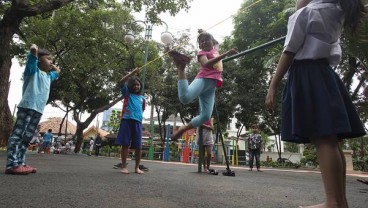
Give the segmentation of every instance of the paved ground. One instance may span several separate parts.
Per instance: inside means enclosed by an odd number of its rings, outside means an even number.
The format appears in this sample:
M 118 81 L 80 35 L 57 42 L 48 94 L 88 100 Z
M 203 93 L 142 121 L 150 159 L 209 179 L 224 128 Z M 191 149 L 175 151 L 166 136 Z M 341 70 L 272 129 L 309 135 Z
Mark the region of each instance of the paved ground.
M 251 172 L 244 168 L 231 168 L 236 172 L 236 177 L 214 176 L 202 173 L 197 173 L 197 165 L 191 165 L 179 163 L 166 163 L 155 161 L 141 161 L 145 166 L 149 167 L 149 171 L 142 175 L 134 174 L 124 175 L 111 167 L 119 161 L 115 158 L 111 158 L 77 155 L 45 155 L 29 154 L 27 158 L 28 164 L 38 168 L 38 173 L 25 176 L 4 175 L 4 170 L 0 170 L 0 207 L 61 207 L 65 208 L 74 207 L 160 207 L 164 208 L 189 207 L 213 207 L 217 208 L 230 207 L 295 208 L 299 205 L 308 205 L 323 202 L 324 194 L 319 172 L 287 170 L 266 169 L 262 172 Z M 368 178 L 368 175 L 357 175 L 347 176 L 347 194 L 349 202 L 351 208 L 366 208 L 368 203 L 368 186 L 357 181 L 358 176 Z M 5 152 L 0 152 L 0 164 L 5 164 Z M 128 166 L 132 172 L 134 161 L 130 161 Z M 225 170 L 224 166 L 216 166 L 217 170 Z

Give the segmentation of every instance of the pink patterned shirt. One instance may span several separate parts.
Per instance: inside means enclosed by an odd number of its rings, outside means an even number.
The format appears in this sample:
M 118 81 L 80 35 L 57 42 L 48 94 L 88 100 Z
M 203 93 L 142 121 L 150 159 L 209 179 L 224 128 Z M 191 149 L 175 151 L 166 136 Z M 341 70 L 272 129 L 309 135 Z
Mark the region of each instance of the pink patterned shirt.
M 208 68 L 201 65 L 201 66 L 200 70 L 195 78 L 208 78 L 217 80 L 216 88 L 217 87 L 221 87 L 223 82 L 222 76 L 223 66 L 222 61 L 219 61 L 211 67 Z M 206 55 L 208 60 L 209 60 L 216 57 L 220 55 L 218 51 L 217 50 L 213 48 L 212 50 L 208 51 L 200 51 L 197 55 L 198 60 L 200 56 L 205 55 Z

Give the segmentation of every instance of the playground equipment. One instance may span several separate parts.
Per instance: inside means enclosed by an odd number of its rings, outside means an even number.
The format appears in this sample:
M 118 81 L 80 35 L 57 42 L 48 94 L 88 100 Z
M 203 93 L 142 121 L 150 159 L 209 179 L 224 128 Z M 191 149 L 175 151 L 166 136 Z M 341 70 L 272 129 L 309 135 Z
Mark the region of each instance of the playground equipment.
M 148 158 L 149 160 L 153 160 L 154 150 L 154 143 L 153 145 L 154 137 L 154 121 L 152 121 L 152 128 L 151 137 L 149 141 L 149 151 Z
M 170 124 L 168 124 L 167 127 L 167 131 L 166 142 L 164 150 L 164 154 L 163 159 L 165 161 L 169 161 L 170 145 L 169 147 L 170 131 Z
M 189 131 L 187 131 L 184 136 L 185 138 L 185 144 L 183 152 L 183 162 L 185 163 L 189 163 L 189 157 L 190 153 L 189 144 Z

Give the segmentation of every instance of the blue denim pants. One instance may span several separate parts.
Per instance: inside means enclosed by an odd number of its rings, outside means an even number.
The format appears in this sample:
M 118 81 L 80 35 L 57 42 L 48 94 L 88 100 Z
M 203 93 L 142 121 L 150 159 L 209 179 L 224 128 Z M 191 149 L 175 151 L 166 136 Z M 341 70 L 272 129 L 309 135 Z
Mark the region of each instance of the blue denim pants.
M 12 131 L 11 135 L 8 140 L 7 151 L 7 161 L 6 168 L 10 168 L 16 166 L 25 165 L 25 157 L 27 149 L 41 118 L 42 114 L 34 110 L 25 108 L 18 108 L 16 121 Z
M 257 149 L 250 149 L 249 154 L 249 167 L 252 168 L 253 168 L 254 157 L 256 160 L 256 166 L 258 170 L 260 167 L 260 150 L 259 148 Z
M 194 128 L 199 126 L 210 119 L 211 117 L 214 105 L 215 97 L 216 85 L 217 81 L 213 79 L 203 78 L 194 79 L 192 83 L 188 86 L 188 80 L 178 80 L 178 93 L 180 102 L 184 104 L 188 104 L 198 97 L 199 99 L 200 110 L 200 114 L 192 119 L 191 122 Z

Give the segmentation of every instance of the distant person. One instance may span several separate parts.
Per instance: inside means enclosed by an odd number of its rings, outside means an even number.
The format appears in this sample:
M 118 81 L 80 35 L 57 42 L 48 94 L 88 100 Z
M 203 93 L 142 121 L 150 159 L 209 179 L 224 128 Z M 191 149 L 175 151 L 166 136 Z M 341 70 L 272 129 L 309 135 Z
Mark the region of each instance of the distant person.
M 296 4 L 297 11 L 289 17 L 288 30 L 283 50 L 277 66 L 275 74 L 272 78 L 265 101 L 266 106 L 271 109 L 274 105 L 274 101 L 276 94 L 277 86 L 287 72 L 287 79 L 282 98 L 281 129 L 281 140 L 296 143 L 312 143 L 316 146 L 317 158 L 321 172 L 326 198 L 324 203 L 306 207 L 311 208 L 349 208 L 346 196 L 346 160 L 339 143 L 343 139 L 360 137 L 366 134 L 364 127 L 352 102 L 349 93 L 339 76 L 331 66 L 335 66 L 340 63 L 342 54 L 340 44 L 340 38 L 344 27 L 353 34 L 360 22 L 360 18 L 365 12 L 360 0 L 298 0 Z
M 38 150 L 38 149 L 40 141 L 40 137 L 41 137 L 39 132 L 40 130 L 40 125 L 38 125 L 36 130 L 34 134 L 32 139 L 29 144 L 31 146 L 32 144 L 32 151 L 36 150 L 37 152 Z
M 92 154 L 92 153 L 94 146 L 94 141 L 92 137 L 90 138 L 89 147 L 89 151 L 88 155 L 91 156 Z
M 254 158 L 256 161 L 256 165 L 257 171 L 261 172 L 260 167 L 260 157 L 262 145 L 262 138 L 260 134 L 259 133 L 259 129 L 257 124 L 253 124 L 252 127 L 252 134 L 249 135 L 248 139 L 248 143 L 249 161 L 249 171 L 251 171 L 253 170 L 253 166 Z
M 121 173 L 125 174 L 129 173 L 126 162 L 129 152 L 129 147 L 135 150 L 135 173 L 143 174 L 143 171 L 139 169 L 139 167 L 142 151 L 142 128 L 143 112 L 145 108 L 145 99 L 143 95 L 141 95 L 141 82 L 139 78 L 133 75 L 139 72 L 139 68 L 135 68 L 132 72 L 125 76 L 121 80 L 121 92 L 124 98 L 123 109 L 121 119 L 120 126 L 117 137 L 115 141 L 115 145 L 121 145 L 121 152 L 122 164 Z
M 102 139 L 100 133 L 98 133 L 95 139 L 96 146 L 95 151 L 95 156 L 99 156 L 100 149 L 102 144 Z
M 211 117 L 211 119 L 202 124 L 202 140 L 203 138 L 202 147 L 202 151 L 203 164 L 204 172 L 206 173 L 210 173 L 210 168 L 212 156 L 212 148 L 214 143 L 213 134 L 213 128 L 214 130 L 213 124 L 213 120 Z M 199 128 L 198 126 L 196 133 L 195 141 L 198 146 L 199 143 Z
M 43 135 L 42 137 L 40 133 L 40 135 L 38 147 L 38 152 L 37 150 L 38 154 L 41 154 L 42 152 L 43 150 L 44 152 L 43 147 Z
M 31 173 L 36 173 L 37 169 L 27 165 L 25 159 L 28 146 L 36 130 L 49 97 L 51 82 L 57 79 L 61 70 L 52 63 L 52 58 L 51 53 L 45 50 L 39 49 L 37 45 L 33 44 L 30 48 L 30 52 L 27 56 L 26 66 L 23 75 L 22 99 L 18 105 L 17 118 L 10 136 L 8 140 L 7 153 L 7 160 L 5 172 L 7 174 L 24 175 Z
M 50 154 L 50 150 L 52 145 L 53 134 L 52 133 L 52 129 L 48 129 L 48 132 L 43 135 L 43 149 L 45 153 Z
M 71 145 L 69 140 L 67 143 L 66 141 L 65 148 L 65 153 L 67 153 L 71 151 Z
M 219 53 L 218 48 L 218 43 L 211 34 L 200 29 L 198 32 L 199 34 L 197 40 L 200 50 L 196 57 L 200 65 L 200 70 L 194 80 L 189 85 L 185 70 L 186 65 L 190 62 L 190 58 L 186 57 L 186 56 L 175 51 L 170 51 L 169 54 L 173 59 L 178 71 L 178 96 L 181 103 L 187 104 L 198 98 L 201 111 L 199 115 L 195 117 L 186 125 L 180 127 L 176 133 L 172 135 L 171 139 L 176 140 L 180 138 L 184 132 L 190 129 L 198 127 L 211 118 L 215 100 L 215 89 L 221 87 L 223 81 L 222 76 L 223 68 L 222 59 L 237 53 L 237 49 L 235 48 L 229 50 L 222 54 Z

